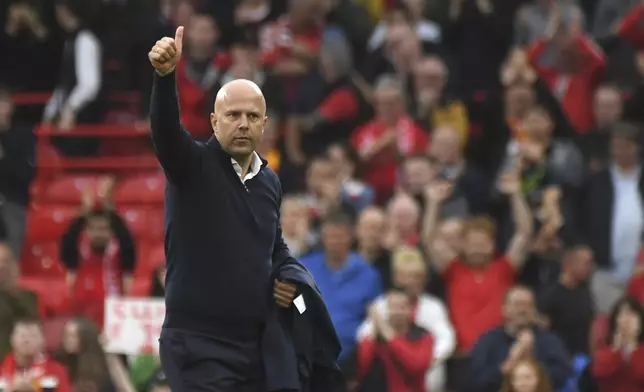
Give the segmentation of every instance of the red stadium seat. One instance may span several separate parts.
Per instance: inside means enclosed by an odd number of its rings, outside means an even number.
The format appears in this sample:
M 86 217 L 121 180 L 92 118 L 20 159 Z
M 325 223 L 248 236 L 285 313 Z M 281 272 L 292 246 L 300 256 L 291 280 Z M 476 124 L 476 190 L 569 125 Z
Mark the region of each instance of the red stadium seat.
M 135 176 L 124 179 L 115 190 L 114 197 L 116 204 L 135 204 L 143 203 L 148 204 L 155 203 L 162 204 L 164 201 L 165 179 L 164 175 L 161 171 L 160 173 L 155 173 Z
M 159 209 L 141 208 L 119 208 L 119 215 L 122 217 L 129 229 L 135 239 L 143 241 L 147 240 L 158 241 L 164 239 L 164 215 L 163 210 Z
M 57 278 L 65 276 L 65 269 L 59 261 L 59 246 L 58 242 L 47 242 L 43 243 L 34 243 L 26 245 L 21 255 L 21 274 L 26 276 Z
M 95 193 L 100 177 L 89 175 L 67 175 L 54 180 L 50 183 L 44 193 L 47 202 L 52 203 L 61 203 L 79 205 L 81 200 L 82 191 L 88 187 Z
M 53 352 L 60 347 L 64 328 L 70 318 L 66 317 L 54 317 L 56 318 L 51 318 L 44 321 L 44 329 L 46 348 L 47 352 Z
M 130 289 L 129 296 L 134 297 L 148 297 L 150 294 L 152 283 L 151 276 L 135 276 L 133 279 L 131 288 Z
M 144 244 L 142 250 L 139 254 L 135 271 L 135 277 L 150 278 L 154 271 L 161 265 L 165 264 L 165 251 L 163 243 L 156 243 L 152 244 Z
M 79 206 L 59 205 L 36 205 L 28 210 L 27 226 L 28 232 L 28 242 L 58 241 L 70 223 L 78 214 L 79 210 Z

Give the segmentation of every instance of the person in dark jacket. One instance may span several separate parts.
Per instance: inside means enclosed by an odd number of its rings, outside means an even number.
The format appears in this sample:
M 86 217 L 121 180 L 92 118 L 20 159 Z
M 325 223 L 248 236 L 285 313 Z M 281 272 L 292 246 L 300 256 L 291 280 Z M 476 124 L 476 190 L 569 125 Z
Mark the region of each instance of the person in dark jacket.
M 508 291 L 503 308 L 505 324 L 489 331 L 478 340 L 471 353 L 470 366 L 470 372 L 468 382 L 471 392 L 496 392 L 500 390 L 504 376 L 514 365 L 519 360 L 532 357 L 545 368 L 552 386 L 557 390 L 563 387 L 571 373 L 568 357 L 562 342 L 556 335 L 535 326 L 535 302 L 533 293 L 528 287 L 516 286 Z
M 214 134 L 205 144 L 192 139 L 181 123 L 176 87 L 176 67 L 181 57 L 184 28 L 179 26 L 174 38 L 166 37 L 157 42 L 148 55 L 155 72 L 151 101 L 151 132 L 156 154 L 168 180 L 166 191 L 166 315 L 160 338 L 160 355 L 163 368 L 173 391 L 198 390 L 217 392 L 301 390 L 299 377 L 280 379 L 282 373 L 296 369 L 293 350 L 282 344 L 263 344 L 280 338 L 280 323 L 275 320 L 275 307 L 292 311 L 297 288 L 294 283 L 271 279 L 272 264 L 296 263 L 283 240 L 279 214 L 282 192 L 278 178 L 256 151 L 267 121 L 265 99 L 259 87 L 252 81 L 237 79 L 219 89 L 210 119 Z M 279 369 L 272 368 L 276 363 L 265 358 L 291 354 L 293 361 L 280 364 Z

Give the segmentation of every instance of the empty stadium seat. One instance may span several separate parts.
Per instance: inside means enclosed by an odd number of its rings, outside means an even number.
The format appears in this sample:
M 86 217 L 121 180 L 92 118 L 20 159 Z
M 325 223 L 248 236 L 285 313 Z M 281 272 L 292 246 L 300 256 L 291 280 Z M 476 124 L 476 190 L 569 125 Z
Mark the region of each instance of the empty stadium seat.
M 133 237 L 140 241 L 152 240 L 153 241 L 158 241 L 164 239 L 164 214 L 163 210 L 159 209 L 128 207 L 123 208 L 119 208 L 118 213 L 125 222 Z
M 80 205 L 82 193 L 83 190 L 88 187 L 95 193 L 100 177 L 92 175 L 66 175 L 52 181 L 46 188 L 44 192 L 44 197 L 48 203 L 60 203 Z
M 67 317 L 53 317 L 45 320 L 43 324 L 44 333 L 45 337 L 45 343 L 47 351 L 52 352 L 56 350 L 60 347 L 64 328 L 67 323 L 71 318 Z
M 165 264 L 165 252 L 164 245 L 161 241 L 156 243 L 141 243 L 141 252 L 138 253 L 137 262 L 135 269 L 135 276 L 137 277 L 150 278 L 153 272 L 159 266 Z
M 27 228 L 28 232 L 27 237 L 27 242 L 42 242 L 57 241 L 67 228 L 70 223 L 78 214 L 79 210 L 79 206 L 61 205 L 37 205 L 32 207 L 28 210 L 27 219 Z
M 25 276 L 36 277 L 43 277 L 56 278 L 65 276 L 65 269 L 59 261 L 59 242 L 50 242 L 26 244 L 21 255 L 21 274 Z
M 139 276 L 135 276 L 132 281 L 132 285 L 128 294 L 132 297 L 148 297 L 150 294 L 152 283 L 151 277 Z
M 118 185 L 114 193 L 114 198 L 117 205 L 139 203 L 149 204 L 154 203 L 162 204 L 164 201 L 165 179 L 163 172 L 139 175 L 126 178 Z

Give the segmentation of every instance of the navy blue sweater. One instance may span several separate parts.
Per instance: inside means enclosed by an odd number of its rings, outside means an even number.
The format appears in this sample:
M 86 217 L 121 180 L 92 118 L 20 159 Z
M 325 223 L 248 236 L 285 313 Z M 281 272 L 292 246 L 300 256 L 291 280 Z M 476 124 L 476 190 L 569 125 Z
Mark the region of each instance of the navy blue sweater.
M 281 262 L 291 257 L 282 239 L 279 215 L 281 200 L 281 187 L 277 176 L 266 164 L 264 160 L 259 174 L 242 184 L 231 163 L 231 157 L 221 147 L 215 137 L 204 143 L 194 141 L 181 125 L 174 72 L 164 77 L 155 74 L 151 102 L 150 116 L 154 148 L 167 177 L 165 201 L 166 216 L 165 231 L 165 243 L 167 271 L 166 284 L 166 316 L 164 327 L 188 330 L 216 335 L 224 324 L 236 330 L 246 325 L 261 324 L 265 321 L 271 296 L 269 278 L 273 261 Z

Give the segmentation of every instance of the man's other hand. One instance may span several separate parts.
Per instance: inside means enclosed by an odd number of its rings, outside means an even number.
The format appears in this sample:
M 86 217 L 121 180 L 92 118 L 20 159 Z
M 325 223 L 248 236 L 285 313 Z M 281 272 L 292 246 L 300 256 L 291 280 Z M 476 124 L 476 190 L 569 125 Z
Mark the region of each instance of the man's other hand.
M 166 75 L 174 71 L 181 57 L 182 51 L 182 43 L 184 31 L 184 27 L 182 26 L 177 28 L 174 39 L 169 37 L 165 37 L 155 43 L 148 55 L 151 64 L 160 75 Z
M 290 307 L 294 299 L 297 292 L 296 284 L 287 283 L 276 280 L 274 287 L 274 297 L 278 306 L 285 308 Z

